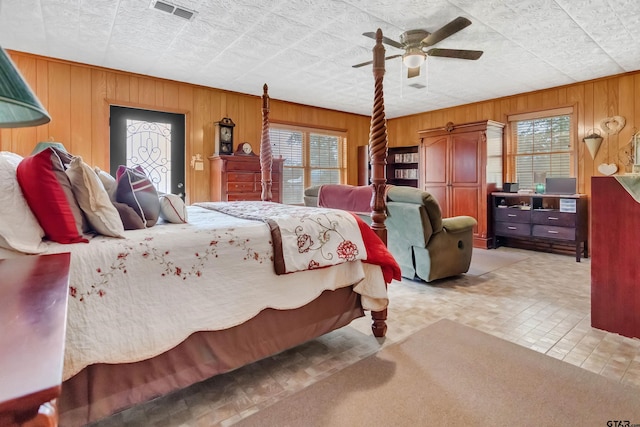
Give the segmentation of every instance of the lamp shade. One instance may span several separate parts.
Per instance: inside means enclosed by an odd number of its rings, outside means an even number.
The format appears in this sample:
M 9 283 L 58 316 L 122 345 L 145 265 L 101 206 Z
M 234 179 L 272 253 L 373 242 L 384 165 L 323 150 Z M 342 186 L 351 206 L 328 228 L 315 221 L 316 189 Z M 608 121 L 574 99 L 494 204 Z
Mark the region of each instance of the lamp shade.
M 421 66 L 425 59 L 425 53 L 421 49 L 411 48 L 403 55 L 403 62 L 406 67 L 411 68 L 415 68 Z
M 35 126 L 47 123 L 51 120 L 49 115 L 22 76 L 13 62 L 4 49 L 0 47 L 0 128 L 9 128 Z

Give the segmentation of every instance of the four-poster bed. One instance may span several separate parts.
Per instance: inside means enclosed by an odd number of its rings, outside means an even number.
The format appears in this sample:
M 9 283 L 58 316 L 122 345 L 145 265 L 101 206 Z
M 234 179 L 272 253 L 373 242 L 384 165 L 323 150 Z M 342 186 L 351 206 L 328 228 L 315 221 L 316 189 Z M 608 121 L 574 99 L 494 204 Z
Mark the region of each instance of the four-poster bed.
M 341 327 L 371 310 L 373 335 L 383 337 L 386 331 L 386 283 L 400 278 L 399 268 L 384 246 L 386 242 L 384 189 L 387 143 L 382 84 L 384 72 L 384 50 L 381 33 L 378 29 L 374 54 L 375 98 L 371 122 L 369 147 L 371 155 L 373 188 L 371 229 L 355 216 L 343 211 L 288 206 L 271 203 L 271 145 L 269 139 L 269 99 L 267 85 L 263 89 L 261 150 L 262 202 L 202 203 L 189 207 L 189 224 L 157 225 L 150 229 L 128 231 L 123 240 L 97 236 L 89 244 L 79 243 L 68 245 L 48 243 L 45 253 L 71 252 L 70 300 L 65 361 L 65 380 L 58 404 L 62 426 L 83 425 L 121 410 L 277 353 Z M 349 227 L 337 223 L 343 220 L 357 227 L 336 234 L 347 236 L 332 252 L 336 257 L 303 258 L 306 267 L 292 268 L 290 262 L 281 275 L 274 273 L 273 259 L 287 263 L 294 258 L 312 247 L 311 237 L 328 233 L 290 235 L 280 226 L 286 220 L 279 217 L 286 209 L 302 212 L 300 227 L 311 222 L 326 228 L 319 218 L 329 218 L 332 227 Z M 204 289 L 212 281 L 224 291 Z M 355 247 L 363 250 L 345 254 L 345 249 Z M 270 286 L 267 291 L 257 287 L 259 282 Z M 274 212 L 276 216 L 261 218 L 264 213 Z M 187 252 L 190 265 L 180 257 Z

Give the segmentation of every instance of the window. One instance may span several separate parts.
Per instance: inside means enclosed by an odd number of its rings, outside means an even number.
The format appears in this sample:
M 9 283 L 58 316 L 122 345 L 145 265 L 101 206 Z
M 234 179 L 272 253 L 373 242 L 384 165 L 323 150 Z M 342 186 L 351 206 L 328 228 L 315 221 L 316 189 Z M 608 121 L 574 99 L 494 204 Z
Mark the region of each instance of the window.
M 303 189 L 315 185 L 344 183 L 346 175 L 346 132 L 341 132 L 275 124 L 271 123 L 269 133 L 274 158 L 280 156 L 285 159 L 283 167 L 283 187 L 282 202 L 286 204 L 303 204 Z
M 510 132 L 506 154 L 506 171 L 509 179 L 519 183 L 519 187 L 523 189 L 535 189 L 535 184 L 544 183 L 544 177 L 575 177 L 575 148 L 573 143 L 572 108 L 560 108 L 558 109 L 508 116 Z

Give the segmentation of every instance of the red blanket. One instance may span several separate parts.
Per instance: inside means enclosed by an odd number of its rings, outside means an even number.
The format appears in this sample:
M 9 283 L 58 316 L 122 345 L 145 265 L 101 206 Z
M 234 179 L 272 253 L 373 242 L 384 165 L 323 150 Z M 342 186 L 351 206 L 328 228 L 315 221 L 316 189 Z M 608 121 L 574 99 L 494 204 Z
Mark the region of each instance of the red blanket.
M 401 272 L 400 267 L 378 235 L 359 217 L 354 213 L 353 215 L 356 219 L 362 235 L 364 243 L 367 249 L 367 259 L 363 262 L 380 265 L 382 270 L 385 282 L 390 283 L 392 279 L 401 280 Z

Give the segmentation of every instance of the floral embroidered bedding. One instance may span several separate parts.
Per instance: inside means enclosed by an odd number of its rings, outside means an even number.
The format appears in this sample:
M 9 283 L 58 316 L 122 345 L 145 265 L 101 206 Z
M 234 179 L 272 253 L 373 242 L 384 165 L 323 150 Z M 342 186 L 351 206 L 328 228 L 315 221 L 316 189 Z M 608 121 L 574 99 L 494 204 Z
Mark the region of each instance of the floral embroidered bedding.
M 42 253 L 71 252 L 70 293 L 64 375 L 67 380 L 86 366 L 96 363 L 122 363 L 143 360 L 159 354 L 175 346 L 195 331 L 224 329 L 243 323 L 266 308 L 287 309 L 299 307 L 313 300 L 324 290 L 355 285 L 353 290 L 361 295 L 363 308 L 367 310 L 383 310 L 387 305 L 386 283 L 380 266 L 365 262 L 367 251 L 360 235 L 352 230 L 356 220 L 349 226 L 337 226 L 348 240 L 355 239 L 358 252 L 357 257 L 348 256 L 329 268 L 318 268 L 279 275 L 274 270 L 274 254 L 270 228 L 265 222 L 239 218 L 199 206 L 188 206 L 189 224 L 158 223 L 153 228 L 125 231 L 123 239 L 97 235 L 87 243 L 61 244 L 44 240 L 41 245 Z M 349 213 L 320 209 L 316 215 L 354 219 Z M 0 257 L 16 256 L 16 252 L 2 250 Z M 393 257 L 382 262 L 395 269 Z M 381 257 L 377 246 L 371 258 Z M 313 209 L 294 207 L 297 211 Z

